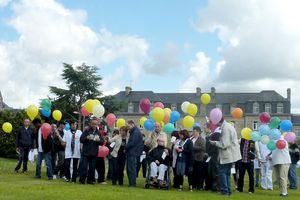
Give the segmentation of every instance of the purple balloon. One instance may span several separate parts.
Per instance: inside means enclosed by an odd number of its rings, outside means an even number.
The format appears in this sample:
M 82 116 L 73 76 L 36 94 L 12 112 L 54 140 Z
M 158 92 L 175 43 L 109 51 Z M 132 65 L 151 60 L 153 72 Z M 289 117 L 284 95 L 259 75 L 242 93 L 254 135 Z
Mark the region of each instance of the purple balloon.
M 223 114 L 222 116 L 222 112 L 219 108 L 215 108 L 211 110 L 210 115 L 210 119 L 212 123 L 216 125 L 217 124 L 221 121 Z
M 145 114 L 149 114 L 150 113 L 151 105 L 150 100 L 147 98 L 143 98 L 142 100 L 141 98 L 139 105 L 141 109 Z
M 296 139 L 296 134 L 292 132 L 288 132 L 284 137 L 284 139 L 288 142 L 294 142 Z

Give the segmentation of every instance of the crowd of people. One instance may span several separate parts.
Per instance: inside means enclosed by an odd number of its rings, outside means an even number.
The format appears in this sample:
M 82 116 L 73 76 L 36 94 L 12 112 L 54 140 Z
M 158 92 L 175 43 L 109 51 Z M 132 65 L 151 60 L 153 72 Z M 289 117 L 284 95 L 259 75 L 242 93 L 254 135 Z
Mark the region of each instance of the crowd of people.
M 147 179 L 153 184 L 159 186 L 164 186 L 170 183 L 166 179 L 166 173 L 170 168 L 173 173 L 172 180 L 172 186 L 180 191 L 184 190 L 183 185 L 185 175 L 188 181 L 189 191 L 198 190 L 208 190 L 224 195 L 231 195 L 231 176 L 234 176 L 236 192 L 244 192 L 244 179 L 246 171 L 249 178 L 248 193 L 254 193 L 256 186 L 264 190 L 273 190 L 273 184 L 272 175 L 274 170 L 280 190 L 280 196 L 288 196 L 287 185 L 291 189 L 297 189 L 297 163 L 299 159 L 299 147 L 295 142 L 287 144 L 285 148 L 270 151 L 264 143 L 243 139 L 239 139 L 234 126 L 222 119 L 216 127 L 209 122 L 204 124 L 202 129 L 198 126 L 194 126 L 192 131 L 184 130 L 174 131 L 169 135 L 163 132 L 161 124 L 155 123 L 155 130 L 151 133 L 145 133 L 130 119 L 125 126 L 114 130 L 110 133 L 106 131 L 97 118 L 93 118 L 88 126 L 84 128 L 83 132 L 77 128 L 77 121 L 69 120 L 70 129 L 65 131 L 65 123 L 51 124 L 51 134 L 44 138 L 41 129 L 42 122 L 38 119 L 34 119 L 31 126 L 29 119 L 25 119 L 22 127 L 17 131 L 16 144 L 19 159 L 14 172 L 19 172 L 23 163 L 22 172 L 27 173 L 28 156 L 36 147 L 37 151 L 35 178 L 41 178 L 41 165 L 44 158 L 46 166 L 46 173 L 49 180 L 60 178 L 68 182 L 74 183 L 78 180 L 80 184 L 93 184 L 97 183 L 106 184 L 106 180 L 111 180 L 113 185 L 123 185 L 125 165 L 129 187 L 134 187 L 141 168 L 143 177 Z M 101 148 L 109 148 L 109 156 L 103 155 Z M 105 162 L 108 161 L 108 168 L 106 177 Z

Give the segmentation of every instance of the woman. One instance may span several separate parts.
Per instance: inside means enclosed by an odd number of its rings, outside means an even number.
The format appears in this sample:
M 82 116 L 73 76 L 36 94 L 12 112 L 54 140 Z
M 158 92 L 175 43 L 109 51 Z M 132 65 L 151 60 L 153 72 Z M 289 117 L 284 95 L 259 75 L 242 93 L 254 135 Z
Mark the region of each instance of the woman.
M 189 138 L 189 134 L 187 130 L 181 130 L 179 133 L 179 137 L 180 139 L 176 145 L 174 147 L 178 154 L 177 156 L 176 163 L 176 173 L 178 177 L 179 187 L 179 191 L 183 191 L 183 177 L 185 174 L 188 178 L 189 188 L 192 193 L 193 189 L 192 182 L 193 160 L 193 144 L 191 140 Z
M 112 169 L 117 170 L 113 172 L 113 179 L 114 181 L 114 177 L 118 177 L 115 180 L 117 179 L 119 185 L 123 185 L 124 172 L 125 164 L 126 160 L 125 147 L 128 141 L 128 129 L 124 126 L 120 128 L 119 133 L 119 137 L 120 145 L 117 152 L 117 158 L 116 160 L 117 162 L 114 161 L 113 167 L 116 163 L 118 165 Z

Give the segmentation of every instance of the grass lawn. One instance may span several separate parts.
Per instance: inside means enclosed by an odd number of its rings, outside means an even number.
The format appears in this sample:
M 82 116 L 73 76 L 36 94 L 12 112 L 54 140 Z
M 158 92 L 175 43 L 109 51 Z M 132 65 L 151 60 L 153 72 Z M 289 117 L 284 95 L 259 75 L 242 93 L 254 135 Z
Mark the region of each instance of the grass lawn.
M 170 191 L 153 189 L 144 189 L 144 179 L 140 178 L 138 180 L 138 188 L 129 188 L 126 186 L 112 186 L 110 182 L 106 185 L 101 185 L 97 184 L 93 185 L 84 185 L 67 183 L 62 180 L 47 181 L 45 173 L 45 167 L 42 168 L 42 179 L 38 180 L 34 178 L 35 165 L 29 162 L 29 174 L 15 174 L 13 170 L 17 160 L 13 160 L 0 158 L 0 200 L 16 200 L 20 199 L 25 200 L 45 200 L 49 199 L 53 200 L 60 199 L 66 200 L 71 199 L 73 200 L 78 199 L 82 200 L 87 199 L 101 199 L 105 200 L 112 199 L 122 199 L 126 200 L 139 199 L 144 200 L 173 199 L 171 200 L 179 199 L 184 200 L 199 199 L 203 200 L 222 199 L 240 199 L 245 200 L 247 199 L 256 200 L 280 199 L 279 194 L 278 186 L 275 186 L 275 191 L 264 191 L 257 188 L 254 194 L 232 192 L 234 193 L 229 197 L 221 196 L 217 194 L 204 191 L 199 191 L 189 192 L 186 185 L 184 190 L 182 193 L 172 188 Z M 289 195 L 288 199 L 300 200 L 300 190 L 289 190 Z M 246 184 L 245 191 L 247 191 L 248 187 L 247 182 Z M 125 184 L 127 184 L 127 179 L 125 176 Z

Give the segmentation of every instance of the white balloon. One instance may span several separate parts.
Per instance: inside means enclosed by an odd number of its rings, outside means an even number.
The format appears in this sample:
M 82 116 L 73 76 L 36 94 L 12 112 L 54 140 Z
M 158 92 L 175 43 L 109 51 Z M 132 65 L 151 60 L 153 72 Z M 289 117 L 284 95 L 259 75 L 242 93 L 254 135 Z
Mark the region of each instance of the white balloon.
M 181 108 L 184 113 L 187 113 L 187 109 L 190 103 L 191 102 L 186 101 L 182 103 Z
M 104 109 L 103 105 L 99 104 L 101 105 L 97 104 L 99 105 L 95 105 L 92 111 L 92 112 L 95 117 L 99 118 L 103 116 L 105 112 L 105 107 Z

